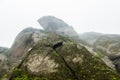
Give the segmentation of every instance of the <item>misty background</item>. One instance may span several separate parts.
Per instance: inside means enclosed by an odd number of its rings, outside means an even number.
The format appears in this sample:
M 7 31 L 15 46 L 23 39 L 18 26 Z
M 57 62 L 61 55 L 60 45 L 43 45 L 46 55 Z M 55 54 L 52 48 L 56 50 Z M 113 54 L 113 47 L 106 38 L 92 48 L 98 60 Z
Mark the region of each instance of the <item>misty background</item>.
M 20 31 L 27 27 L 41 28 L 38 22 L 37 21 L 40 17 L 50 15 L 54 16 L 61 19 L 70 25 L 74 27 L 75 30 L 79 33 L 88 32 L 92 32 L 90 31 L 105 33 L 116 34 L 120 34 L 120 11 L 120 1 L 118 0 L 0 0 L 0 41 L 0 46 L 4 46 L 9 47 L 11 46 L 15 38 Z

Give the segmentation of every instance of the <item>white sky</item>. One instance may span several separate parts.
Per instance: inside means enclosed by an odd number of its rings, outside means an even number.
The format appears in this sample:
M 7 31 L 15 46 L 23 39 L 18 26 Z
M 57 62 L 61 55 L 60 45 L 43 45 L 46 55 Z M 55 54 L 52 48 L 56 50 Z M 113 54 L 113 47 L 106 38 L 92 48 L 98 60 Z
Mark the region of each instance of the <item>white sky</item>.
M 52 15 L 57 17 L 63 20 L 68 23 L 68 24 L 73 26 L 78 33 L 93 31 L 99 32 L 106 33 L 120 34 L 120 0 L 0 0 L 0 46 L 5 46 L 10 47 L 12 44 L 17 34 L 23 29 L 27 27 L 30 27 L 41 28 L 37 21 L 40 17 L 48 15 Z

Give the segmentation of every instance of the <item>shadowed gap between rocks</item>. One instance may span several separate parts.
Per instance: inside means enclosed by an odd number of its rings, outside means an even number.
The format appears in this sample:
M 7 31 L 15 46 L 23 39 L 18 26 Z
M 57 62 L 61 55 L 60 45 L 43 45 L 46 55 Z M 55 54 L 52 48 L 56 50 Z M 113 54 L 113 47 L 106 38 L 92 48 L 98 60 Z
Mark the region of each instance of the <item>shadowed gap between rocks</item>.
M 64 41 L 59 42 L 52 46 L 52 49 L 58 54 L 65 64 L 66 66 L 71 72 L 75 80 L 78 80 L 77 76 L 75 75 L 75 71 L 71 68 L 64 58 L 59 52 L 57 49 L 58 47 L 60 50 L 61 46 L 62 48 L 63 42 Z

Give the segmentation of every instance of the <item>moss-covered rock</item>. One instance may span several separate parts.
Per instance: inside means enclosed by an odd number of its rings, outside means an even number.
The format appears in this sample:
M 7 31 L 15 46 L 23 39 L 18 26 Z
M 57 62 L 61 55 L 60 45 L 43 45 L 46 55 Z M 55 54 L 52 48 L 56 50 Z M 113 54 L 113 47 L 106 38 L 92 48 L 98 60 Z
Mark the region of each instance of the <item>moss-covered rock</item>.
M 21 67 L 17 70 L 16 69 L 14 73 L 13 71 L 13 75 L 12 80 L 119 80 L 120 78 L 120 76 L 104 64 L 104 62 L 97 57 L 94 56 L 82 46 L 77 44 L 75 42 L 65 38 L 58 35 L 49 35 L 47 38 L 39 41 L 28 54 L 30 55 L 24 60 L 24 61 Z M 62 43 L 61 44 L 61 45 L 58 44 Z M 55 48 L 52 47 L 56 46 L 55 47 Z M 24 78 L 26 79 L 23 79 Z
M 2 54 L 0 54 L 0 77 L 7 73 L 9 71 L 8 60 L 6 55 Z

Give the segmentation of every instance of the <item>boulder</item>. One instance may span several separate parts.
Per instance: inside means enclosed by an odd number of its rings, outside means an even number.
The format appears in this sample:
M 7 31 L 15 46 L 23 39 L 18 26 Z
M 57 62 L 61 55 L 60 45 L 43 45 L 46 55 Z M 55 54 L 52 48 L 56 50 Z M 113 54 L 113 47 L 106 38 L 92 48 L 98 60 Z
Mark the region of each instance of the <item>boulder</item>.
M 27 28 L 25 29 L 18 34 L 12 46 L 9 50 L 8 53 L 11 55 L 9 55 L 12 59 L 16 58 L 20 58 L 31 49 L 34 44 L 38 42 L 36 41 L 39 41 L 42 37 L 43 35 L 44 37 L 44 32 L 43 34 L 44 31 L 37 29 L 31 28 Z
M 42 27 L 43 27 L 45 31 L 49 32 L 53 32 L 54 34 L 54 32 L 58 33 L 62 35 L 73 36 L 78 36 L 78 35 L 75 30 L 74 30 L 72 26 L 70 26 L 66 23 L 60 19 L 57 18 L 53 16 L 45 16 L 41 18 L 38 20 L 38 21 Z

